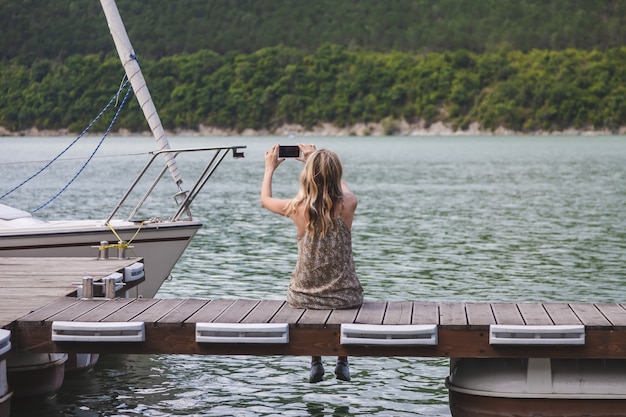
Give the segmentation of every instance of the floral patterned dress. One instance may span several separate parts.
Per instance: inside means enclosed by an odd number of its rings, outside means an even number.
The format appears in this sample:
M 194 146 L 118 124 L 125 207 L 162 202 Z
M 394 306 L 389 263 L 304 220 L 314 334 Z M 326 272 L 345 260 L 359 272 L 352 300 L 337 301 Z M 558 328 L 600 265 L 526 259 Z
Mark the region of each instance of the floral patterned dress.
M 339 309 L 354 308 L 360 306 L 363 301 L 363 290 L 356 273 L 352 252 L 351 233 L 341 217 L 336 217 L 336 227 L 331 227 L 323 237 L 304 235 L 298 239 L 298 260 L 287 291 L 287 301 L 290 306 L 296 308 L 327 309 Z

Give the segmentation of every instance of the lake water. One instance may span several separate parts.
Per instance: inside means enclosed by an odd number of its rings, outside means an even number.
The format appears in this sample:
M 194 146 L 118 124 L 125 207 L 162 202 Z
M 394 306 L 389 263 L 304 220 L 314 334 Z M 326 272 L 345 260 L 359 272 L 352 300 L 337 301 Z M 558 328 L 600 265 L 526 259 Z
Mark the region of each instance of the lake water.
M 332 137 L 300 139 L 336 151 L 342 158 L 346 180 L 360 200 L 352 231 L 355 259 L 367 300 L 415 300 L 624 302 L 626 270 L 626 137 L 483 137 Z M 103 357 L 90 373 L 68 377 L 56 397 L 13 403 L 13 416 L 313 416 L 450 416 L 444 380 L 448 373 L 448 359 L 394 358 L 351 358 L 352 383 L 332 379 L 333 358 L 325 358 L 327 377 L 321 384 L 307 384 L 308 357 L 111 355 Z M 157 296 L 161 297 L 283 299 L 296 256 L 295 228 L 290 221 L 263 210 L 258 202 L 265 149 L 284 138 L 170 138 L 173 147 L 247 145 L 245 160 L 226 158 L 192 208 L 194 217 L 205 223 Z M 50 219 L 72 216 L 105 217 L 148 157 L 138 154 L 154 148 L 151 138 L 144 137 L 108 138 L 89 167 L 63 195 L 37 214 Z M 42 167 L 42 161 L 57 155 L 72 138 L 0 138 L 0 195 Z M 59 191 L 71 178 L 100 138 L 83 138 L 77 151 L 67 153 L 54 172 L 1 200 L 30 211 Z M 296 193 L 300 163 L 288 159 L 275 174 L 274 195 L 288 197 Z M 194 157 L 180 168 L 190 185 L 201 166 L 200 157 Z

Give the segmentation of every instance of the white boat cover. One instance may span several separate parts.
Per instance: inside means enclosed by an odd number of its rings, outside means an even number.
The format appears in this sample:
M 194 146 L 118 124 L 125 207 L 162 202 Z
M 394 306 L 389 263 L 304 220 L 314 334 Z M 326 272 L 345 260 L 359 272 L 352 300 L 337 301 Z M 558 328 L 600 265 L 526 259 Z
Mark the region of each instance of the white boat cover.
M 2 204 L 0 204 L 0 220 L 4 220 L 8 221 L 17 219 L 22 218 L 29 218 L 33 216 L 28 212 L 15 208 Z

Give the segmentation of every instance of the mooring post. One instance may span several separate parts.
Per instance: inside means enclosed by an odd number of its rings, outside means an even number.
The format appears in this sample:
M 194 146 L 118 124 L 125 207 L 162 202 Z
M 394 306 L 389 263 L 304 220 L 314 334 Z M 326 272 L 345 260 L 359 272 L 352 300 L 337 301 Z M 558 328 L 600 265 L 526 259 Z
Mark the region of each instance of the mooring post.
M 100 242 L 99 259 L 108 259 L 109 257 L 109 247 L 108 249 L 109 242 L 105 240 L 104 240 Z
M 84 276 L 82 280 L 82 298 L 85 299 L 92 299 L 93 297 L 93 278 L 90 276 Z
M 122 241 L 119 241 L 118 244 L 118 258 L 121 259 L 125 259 L 126 257 L 126 250 L 124 246 Z
M 116 283 L 115 278 L 111 277 L 105 277 L 104 280 L 105 298 L 107 299 L 111 299 L 115 298 L 115 287 Z

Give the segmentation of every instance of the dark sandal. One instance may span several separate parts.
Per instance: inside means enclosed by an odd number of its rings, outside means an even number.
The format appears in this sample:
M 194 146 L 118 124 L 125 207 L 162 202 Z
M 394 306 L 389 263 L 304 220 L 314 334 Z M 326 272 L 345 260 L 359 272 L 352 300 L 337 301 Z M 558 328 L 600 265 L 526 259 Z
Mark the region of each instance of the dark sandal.
M 321 361 L 315 361 L 311 363 L 311 368 L 309 378 L 309 383 L 315 383 L 319 382 L 323 380 L 324 372 L 324 368 Z
M 344 381 L 351 381 L 351 378 L 349 369 L 348 362 L 343 360 L 338 360 L 334 371 L 337 378 L 338 379 Z

